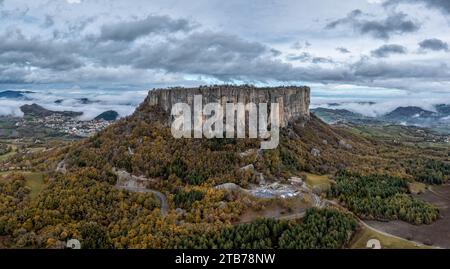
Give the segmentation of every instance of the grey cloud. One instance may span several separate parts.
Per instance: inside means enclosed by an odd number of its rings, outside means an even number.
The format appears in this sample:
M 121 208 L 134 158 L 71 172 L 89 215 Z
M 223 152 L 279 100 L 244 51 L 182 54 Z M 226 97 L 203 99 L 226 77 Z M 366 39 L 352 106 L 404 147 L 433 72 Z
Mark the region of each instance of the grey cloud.
M 316 64 L 323 63 L 332 63 L 334 62 L 332 59 L 323 57 L 317 57 L 309 53 L 305 52 L 304 52 L 300 54 L 291 54 L 287 56 L 287 59 L 291 61 L 295 61 L 308 62 Z
M 72 53 L 77 49 L 70 43 L 60 43 L 50 40 L 46 41 L 38 38 L 28 38 L 19 32 L 5 35 L 0 38 L 0 62 L 3 64 L 10 64 L 13 66 L 20 66 L 27 68 L 37 67 L 46 69 L 59 70 L 59 71 L 77 68 L 83 65 L 80 59 Z
M 288 60 L 308 63 L 306 67 L 299 67 L 279 59 L 280 52 L 261 43 L 247 40 L 236 35 L 190 28 L 164 28 L 159 32 L 137 31 L 128 35 L 111 33 L 121 33 L 131 26 L 121 27 L 125 24 L 116 23 L 102 27 L 112 29 L 106 43 L 100 35 L 80 27 L 74 27 L 70 33 L 61 28 L 57 38 L 45 39 L 45 35 L 27 36 L 20 34 L 0 34 L 0 83 L 65 83 L 80 84 L 88 82 L 97 85 L 101 83 L 115 84 L 148 83 L 148 74 L 154 72 L 162 80 L 172 77 L 182 77 L 186 74 L 213 77 L 222 81 L 242 80 L 251 82 L 278 81 L 283 82 L 294 81 L 328 83 L 350 83 L 358 85 L 384 85 L 406 87 L 405 81 L 411 79 L 420 80 L 424 83 L 438 80 L 447 81 L 450 73 L 449 66 L 438 61 L 398 63 L 384 63 L 369 57 L 356 63 L 346 62 L 333 62 L 330 58 L 320 57 L 305 52 L 287 56 Z M 154 33 L 163 34 L 144 43 L 134 42 L 137 38 Z M 361 23 L 366 15 L 361 12 L 354 12 L 353 17 Z M 166 34 L 178 31 L 176 35 Z M 322 63 L 334 63 L 332 66 Z M 177 21 L 169 18 L 172 22 Z
M 374 61 L 367 57 L 362 57 L 358 62 L 343 65 L 335 66 L 331 68 L 322 68 L 317 66 L 313 66 L 306 68 L 291 68 L 286 75 L 291 80 L 303 80 L 322 83 L 350 83 L 359 85 L 385 87 L 389 87 L 409 90 L 413 89 L 408 81 L 412 80 L 416 81 L 420 81 L 422 85 L 438 80 L 442 82 L 449 82 L 450 72 L 450 67 L 446 62 L 413 61 L 397 63 L 393 62 Z
M 229 77 L 240 74 L 249 74 L 253 72 L 251 69 L 258 61 L 266 59 L 271 59 L 273 52 L 267 47 L 259 43 L 246 41 L 236 36 L 212 32 L 203 32 L 199 33 L 194 33 L 184 38 L 175 39 L 155 45 L 143 45 L 136 50 L 132 51 L 125 55 L 124 59 L 131 59 L 131 64 L 138 68 L 151 68 L 162 69 L 172 72 L 180 72 L 198 74 L 206 74 L 221 77 Z
M 298 41 L 293 44 L 292 44 L 291 48 L 294 49 L 298 50 L 305 49 L 309 48 L 311 45 L 311 43 L 307 41 L 302 42 Z
M 417 63 L 399 64 L 373 63 L 366 57 L 354 64 L 342 64 L 327 68 L 320 67 L 319 63 L 330 63 L 330 59 L 315 56 L 308 53 L 288 56 L 292 59 L 309 62 L 312 66 L 304 67 L 295 67 L 290 64 L 275 59 L 271 48 L 256 42 L 250 42 L 236 36 L 214 32 L 194 32 L 184 37 L 130 47 L 122 42 L 105 42 L 95 43 L 94 39 L 80 40 L 85 46 L 68 42 L 63 44 L 57 41 L 46 41 L 21 37 L 0 39 L 0 83 L 26 83 L 24 82 L 45 83 L 51 81 L 80 83 L 86 80 L 108 81 L 111 77 L 104 72 L 110 69 L 125 68 L 129 74 L 120 78 L 125 83 L 132 72 L 138 73 L 142 70 L 160 70 L 169 74 L 196 74 L 213 77 L 225 81 L 239 80 L 250 81 L 265 81 L 269 80 L 288 81 L 304 81 L 326 83 L 350 83 L 370 85 L 401 78 L 412 78 L 432 81 L 441 78 L 448 81 L 449 69 L 447 65 L 436 63 Z M 86 68 L 74 59 L 82 59 L 92 67 Z M 28 62 L 39 69 L 34 71 L 26 68 Z M 114 77 L 119 73 L 113 72 Z
M 106 25 L 101 28 L 101 40 L 126 41 L 133 41 L 141 37 L 154 33 L 188 32 L 194 28 L 194 27 L 190 21 L 183 19 L 179 19 L 175 20 L 167 16 L 148 16 L 147 18 L 140 20 L 124 22 Z
M 270 49 L 270 51 L 274 57 L 278 57 L 278 56 L 282 55 L 282 52 L 278 50 L 274 49 Z
M 27 61 L 33 60 L 31 64 L 40 68 L 65 69 L 69 71 L 80 67 L 74 59 L 83 59 L 83 63 L 107 68 L 121 67 L 128 67 L 138 72 L 142 70 L 159 70 L 169 73 L 195 74 L 213 76 L 218 78 L 229 79 L 240 77 L 256 77 L 263 78 L 263 67 L 274 70 L 278 68 L 285 70 L 289 70 L 289 66 L 273 59 L 281 54 L 281 52 L 256 42 L 250 42 L 233 35 L 214 32 L 195 32 L 179 37 L 171 37 L 130 47 L 130 42 L 117 41 L 105 42 L 99 42 L 97 37 L 88 35 L 83 40 L 67 42 L 67 51 L 62 50 L 62 44 L 55 40 L 51 43 L 46 43 L 41 40 L 35 40 L 36 48 L 32 47 L 30 40 L 25 39 L 12 41 L 7 38 L 0 40 L 0 59 L 8 60 L 3 62 L 12 64 L 26 66 Z M 54 61 L 47 63 L 42 60 L 46 57 Z M 9 52 L 14 52 L 14 57 L 7 58 Z M 66 55 L 66 58 L 61 58 L 60 55 Z M 42 57 L 46 51 L 49 54 Z M 16 53 L 18 49 L 20 53 Z
M 375 38 L 382 39 L 388 39 L 394 34 L 400 34 L 416 32 L 420 29 L 420 25 L 418 23 L 408 19 L 407 15 L 403 13 L 390 13 L 385 19 L 379 20 L 373 20 L 364 18 L 364 14 L 359 10 L 355 10 L 350 13 L 344 18 L 336 20 L 326 25 L 326 29 L 334 29 L 342 25 L 352 27 L 356 31 L 361 34 L 369 34 Z
M 16 68 L 16 67 L 0 65 L 0 83 L 3 84 L 15 84 L 31 82 L 24 79 L 27 75 L 27 71 L 22 68 Z
M 362 15 L 363 15 L 363 12 L 361 10 L 357 9 L 352 11 L 345 17 L 334 21 L 333 21 L 327 24 L 326 28 L 333 29 L 331 28 L 335 28 L 338 26 L 342 24 L 349 24 L 354 23 L 356 19 Z
M 419 43 L 420 48 L 423 50 L 441 51 L 445 51 L 448 52 L 449 50 L 449 45 L 445 42 L 439 39 L 426 39 Z
M 51 81 L 81 83 L 85 80 L 111 83 L 112 76 L 117 76 L 122 74 L 119 80 L 125 83 L 136 79 L 134 74 L 149 70 L 160 70 L 169 74 L 196 74 L 213 77 L 225 81 L 241 80 L 246 81 L 257 81 L 261 82 L 273 80 L 282 81 L 303 81 L 325 83 L 352 83 L 358 85 L 399 87 L 408 89 L 410 85 L 404 81 L 411 80 L 420 80 L 421 84 L 438 80 L 443 81 L 448 81 L 450 76 L 450 67 L 445 63 L 435 61 L 431 62 L 412 61 L 407 63 L 373 62 L 369 57 L 363 57 L 359 62 L 336 65 L 329 68 L 324 68 L 316 63 L 306 67 L 295 67 L 289 64 L 273 58 L 269 48 L 258 43 L 249 42 L 234 36 L 210 32 L 204 32 L 191 35 L 174 43 L 161 43 L 155 46 L 142 46 L 135 49 L 125 49 L 115 57 L 110 57 L 110 53 L 100 54 L 95 53 L 89 54 L 82 50 L 83 56 L 89 63 L 98 62 L 101 66 L 83 67 L 72 70 L 61 70 L 53 72 L 48 72 L 41 68 L 35 71 L 31 71 L 13 64 L 7 65 L 2 61 L 0 67 L 0 83 L 47 83 Z M 315 56 L 305 54 L 305 58 L 312 62 Z M 117 70 L 108 75 L 107 70 Z M 93 49 L 90 47 L 85 50 Z
M 315 57 L 312 59 L 312 63 L 318 64 L 319 63 L 334 63 L 334 61 L 332 59 L 323 57 Z
M 351 51 L 344 47 L 339 47 L 335 49 L 341 53 L 346 54 L 351 53 Z
M 65 24 L 68 27 L 65 29 L 57 29 L 53 30 L 53 37 L 56 39 L 70 39 L 74 37 L 74 36 L 79 38 L 82 37 L 82 33 L 85 29 L 86 27 L 95 22 L 97 18 L 95 17 L 84 17 L 86 18 L 81 18 L 76 21 L 66 21 Z
M 196 32 L 183 37 L 173 38 L 156 43 L 143 44 L 131 47 L 123 42 L 105 42 L 95 43 L 95 39 L 89 38 L 80 41 L 81 45 L 76 43 L 66 50 L 62 50 L 62 45 L 55 41 L 51 43 L 36 39 L 17 38 L 13 41 L 4 37 L 0 43 L 0 56 L 4 58 L 0 62 L 5 65 L 9 64 L 9 71 L 0 73 L 0 79 L 1 83 L 17 81 L 17 83 L 36 79 L 36 83 L 45 83 L 50 81 L 73 82 L 80 83 L 93 72 L 101 72 L 97 77 L 103 79 L 100 74 L 109 68 L 122 67 L 128 67 L 135 72 L 139 70 L 160 70 L 169 74 L 195 74 L 214 77 L 228 82 L 236 79 L 257 81 L 276 80 L 285 81 L 318 77 L 314 70 L 297 69 L 290 65 L 274 58 L 274 52 L 271 48 L 256 42 L 250 42 L 236 36 L 214 32 Z M 321 78 L 330 79 L 342 77 L 342 73 L 326 70 Z M 91 68 L 84 68 L 72 63 L 72 56 L 76 59 L 84 59 L 85 64 L 95 65 Z M 27 64 L 31 60 L 30 65 L 38 68 L 32 71 L 26 68 Z M 310 60 L 315 62 L 324 61 L 318 57 Z M 68 54 L 67 58 L 61 58 L 63 52 Z M 47 68 L 53 68 L 54 72 L 46 72 Z M 13 58 L 9 52 L 13 52 Z
M 390 44 L 388 45 L 384 45 L 375 50 L 371 51 L 371 55 L 378 58 L 384 58 L 388 57 L 393 54 L 405 54 L 407 53 L 407 49 L 403 46 L 394 44 Z
M 395 80 L 413 79 L 432 82 L 438 79 L 447 82 L 450 75 L 450 68 L 446 63 L 432 62 L 417 62 L 399 63 L 375 62 L 370 62 L 366 60 L 362 60 L 352 66 L 355 81 L 372 81 Z M 408 87 L 406 82 L 404 88 L 408 88 Z
M 98 18 L 94 17 L 89 17 L 81 19 L 79 21 L 73 22 L 68 22 L 68 25 L 69 35 L 72 34 L 78 34 L 84 30 L 87 26 L 94 22 Z
M 53 17 L 47 14 L 45 17 L 44 26 L 44 27 L 49 28 L 47 27 L 52 27 L 55 23 Z
M 310 53 L 304 52 L 300 54 L 291 54 L 287 56 L 287 59 L 291 61 L 303 61 L 301 62 L 311 61 L 311 60 L 313 57 Z

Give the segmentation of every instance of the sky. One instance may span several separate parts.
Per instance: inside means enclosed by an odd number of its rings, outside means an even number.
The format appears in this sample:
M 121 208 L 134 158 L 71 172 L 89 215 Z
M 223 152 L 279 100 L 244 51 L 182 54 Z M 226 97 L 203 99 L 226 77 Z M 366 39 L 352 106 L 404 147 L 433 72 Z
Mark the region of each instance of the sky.
M 66 91 L 88 90 L 92 93 L 114 91 L 140 91 L 156 87 L 187 86 L 227 83 L 265 85 L 310 85 L 318 103 L 324 97 L 337 99 L 369 97 L 373 99 L 394 97 L 414 103 L 438 101 L 450 103 L 450 2 L 446 0 L 264 0 L 151 0 L 0 0 L 0 90 L 19 89 L 41 89 Z

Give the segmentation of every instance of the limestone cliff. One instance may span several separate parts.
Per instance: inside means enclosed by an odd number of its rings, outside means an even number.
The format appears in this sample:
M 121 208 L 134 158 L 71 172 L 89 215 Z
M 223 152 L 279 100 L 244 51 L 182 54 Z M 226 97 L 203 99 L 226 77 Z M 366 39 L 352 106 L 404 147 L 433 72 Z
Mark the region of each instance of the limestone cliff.
M 249 86 L 239 86 L 222 85 L 218 86 L 204 86 L 197 88 L 181 88 L 159 89 L 150 90 L 149 94 L 144 105 L 158 106 L 170 114 L 172 106 L 177 103 L 183 102 L 192 105 L 195 95 L 202 95 L 203 99 L 203 104 L 210 103 L 219 103 L 223 105 L 227 103 L 242 103 L 246 104 L 251 102 L 256 104 L 263 103 L 279 103 L 280 107 L 281 127 L 285 127 L 291 122 L 297 119 L 309 119 L 310 91 L 310 87 L 272 87 L 260 88 Z

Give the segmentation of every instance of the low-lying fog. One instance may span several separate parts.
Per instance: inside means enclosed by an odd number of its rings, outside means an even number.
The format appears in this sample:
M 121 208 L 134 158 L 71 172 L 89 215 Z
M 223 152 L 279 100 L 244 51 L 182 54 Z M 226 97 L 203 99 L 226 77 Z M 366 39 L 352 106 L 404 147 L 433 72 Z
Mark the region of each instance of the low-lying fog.
M 20 109 L 21 105 L 35 103 L 47 109 L 57 111 L 72 111 L 83 112 L 82 120 L 89 120 L 108 110 L 113 110 L 118 112 L 121 117 L 127 116 L 133 113 L 136 107 L 144 100 L 148 93 L 146 90 L 140 91 L 113 91 L 67 90 L 63 91 L 59 90 L 39 90 L 30 92 L 23 92 L 24 98 L 0 98 L 0 115 L 3 116 L 9 115 L 21 117 L 23 114 Z
M 147 90 L 92 90 L 73 89 L 69 90 L 43 90 L 14 90 L 22 93 L 24 98 L 0 98 L 0 116 L 4 116 L 9 115 L 21 117 L 23 114 L 20 109 L 21 105 L 35 103 L 42 106 L 47 109 L 58 111 L 72 111 L 83 112 L 82 120 L 88 120 L 92 119 L 104 111 L 111 110 L 117 111 L 122 118 L 133 113 L 136 107 L 144 100 L 148 93 Z M 435 111 L 435 105 L 442 104 L 450 104 L 450 93 L 433 94 L 421 93 L 411 93 L 400 91 L 385 91 L 378 89 L 372 91 L 365 89 L 350 89 L 343 86 L 340 88 L 335 88 L 332 90 L 323 90 L 312 87 L 311 108 L 323 107 L 345 109 L 371 117 L 381 116 L 392 111 L 398 107 L 415 106 L 431 111 Z

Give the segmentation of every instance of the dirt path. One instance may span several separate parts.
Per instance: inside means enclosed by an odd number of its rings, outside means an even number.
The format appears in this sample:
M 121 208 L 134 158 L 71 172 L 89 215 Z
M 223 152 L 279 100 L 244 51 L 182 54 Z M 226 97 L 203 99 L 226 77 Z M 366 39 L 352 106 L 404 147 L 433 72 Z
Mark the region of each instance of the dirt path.
M 362 226 L 375 232 L 385 236 L 394 238 L 400 240 L 408 241 L 418 246 L 424 246 L 424 244 L 406 239 L 386 232 L 376 228 L 370 225 L 364 221 L 359 218 L 351 212 L 349 211 L 344 207 L 343 207 L 338 203 L 334 201 L 323 199 L 321 202 L 316 205 L 313 203 L 316 207 L 322 208 L 331 205 L 339 208 L 346 211 L 353 215 Z M 274 217 L 273 218 L 273 219 L 280 220 L 293 220 L 302 219 L 305 217 L 306 213 L 306 209 L 303 211 L 290 214 Z M 236 224 L 242 224 L 251 222 L 251 219 L 250 221 L 240 222 Z
M 166 196 L 162 193 L 156 190 L 148 189 L 142 186 L 142 182 L 151 181 L 153 179 L 148 179 L 144 177 L 137 177 L 130 174 L 124 171 L 113 170 L 119 178 L 115 188 L 132 192 L 141 193 L 151 193 L 156 196 L 157 196 L 160 201 L 161 205 L 161 215 L 165 217 L 168 213 L 169 209 Z M 359 218 L 352 213 L 362 226 L 373 231 L 385 236 L 395 238 L 395 239 L 408 241 L 414 244 L 420 246 L 424 246 L 421 243 L 403 238 L 404 237 L 397 236 L 380 229 L 375 228 Z M 313 206 L 320 208 L 327 207 L 328 205 L 332 205 L 340 208 L 348 212 L 350 212 L 344 207 L 343 207 L 338 203 L 334 201 L 323 199 L 313 196 Z M 306 208 L 300 212 L 274 217 L 274 219 L 281 220 L 292 220 L 303 219 L 306 214 Z M 248 222 L 240 222 L 238 224 L 243 224 Z M 254 220 L 250 220 L 249 222 Z
M 421 243 L 403 238 L 389 233 L 383 231 L 375 228 L 371 226 L 365 222 L 361 220 L 358 221 L 362 224 L 362 225 L 368 229 L 369 229 L 375 232 L 385 236 L 394 238 L 400 240 L 411 242 L 413 244 L 417 246 L 422 246 L 424 247 L 425 245 Z M 436 248 L 438 248 L 437 246 Z
M 381 231 L 418 242 L 422 242 L 423 244 L 442 248 L 450 248 L 450 185 L 445 185 L 441 186 L 433 186 L 430 190 L 426 191 L 422 194 L 413 196 L 415 197 L 435 205 L 440 211 L 441 218 L 429 225 L 414 225 L 401 221 L 380 222 L 378 221 L 367 221 L 367 224 Z
M 253 221 L 257 219 L 265 219 L 270 218 L 268 219 L 283 220 L 295 220 L 302 219 L 304 218 L 306 213 L 306 208 L 305 210 L 300 212 L 289 214 L 277 216 L 256 216 L 250 219 L 244 220 L 239 221 L 234 223 L 235 225 L 251 223 Z
M 307 212 L 300 212 L 302 213 L 297 213 L 284 216 L 281 216 L 275 219 L 282 220 L 290 220 L 303 219 L 305 217 L 306 213 Z
M 387 232 L 383 230 L 378 229 L 369 224 L 361 219 L 352 212 L 335 201 L 329 200 L 323 200 L 328 204 L 333 205 L 337 207 L 342 209 L 351 214 L 356 218 L 358 222 L 366 228 L 385 236 L 390 237 L 397 239 L 411 242 L 413 244 L 420 246 L 426 246 L 423 244 L 415 241 L 409 240 L 404 238 Z
M 429 191 L 435 195 L 437 197 L 445 201 L 450 202 L 450 197 L 446 196 L 442 194 L 437 191 L 435 191 L 433 186 L 430 186 L 429 189 Z M 446 185 L 444 185 L 440 187 L 446 188 L 445 187 Z M 447 186 L 448 188 L 448 185 Z

